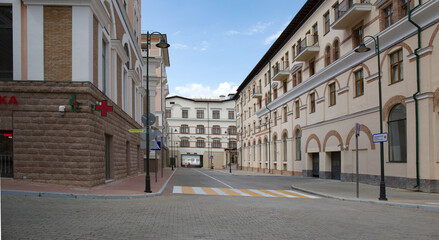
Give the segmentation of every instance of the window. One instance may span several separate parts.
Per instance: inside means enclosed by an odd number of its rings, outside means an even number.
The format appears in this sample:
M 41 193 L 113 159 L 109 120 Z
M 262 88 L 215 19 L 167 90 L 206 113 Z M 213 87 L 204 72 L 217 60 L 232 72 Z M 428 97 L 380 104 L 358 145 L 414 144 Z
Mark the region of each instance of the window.
M 339 59 L 340 55 L 339 42 L 338 40 L 335 40 L 333 45 L 334 57 L 334 61 L 338 59 Z
M 336 104 L 336 87 L 335 83 L 331 83 L 329 86 L 329 106 L 332 106 Z
M 314 113 L 315 111 L 316 104 L 315 101 L 315 93 L 311 93 L 310 98 L 310 113 Z
M 236 149 L 237 147 L 237 142 L 233 140 L 230 140 L 228 143 L 228 148 L 232 149 Z
M 293 81 L 292 79 L 293 85 L 294 88 L 297 84 L 297 76 L 294 72 L 293 77 Z
M 393 24 L 393 6 L 391 3 L 388 7 L 384 8 L 384 27 L 386 28 Z
M 277 112 L 274 112 L 274 126 L 277 126 Z
M 264 76 L 264 81 L 266 87 L 268 83 L 267 78 L 267 73 L 265 73 Z
M 278 153 L 277 144 L 277 136 L 274 136 L 273 140 L 274 144 L 273 143 L 274 147 L 273 145 L 274 151 L 273 150 L 274 154 L 273 152 L 274 157 L 274 162 L 277 162 L 277 151 Z
M 107 65 L 106 61 L 107 45 L 105 41 L 103 39 L 102 44 L 102 90 L 104 94 L 106 94 L 107 84 L 106 69 L 106 65 Z
M 318 43 L 318 27 L 317 23 L 315 24 L 314 24 L 312 28 L 313 32 L 313 45 L 317 43 Z
M 296 48 L 296 46 L 295 43 L 292 47 L 292 55 L 293 61 L 296 56 L 296 50 L 295 52 Z
M 221 129 L 219 125 L 214 125 L 212 128 L 212 134 L 216 135 L 220 135 L 221 133 Z
M 277 99 L 278 95 L 278 90 L 276 86 L 273 90 L 273 98 L 274 100 Z
M 197 119 L 204 119 L 204 110 L 197 110 Z
M 325 50 L 325 66 L 328 66 L 331 62 L 331 51 L 330 46 L 327 46 Z
M 235 118 L 234 115 L 234 111 L 228 111 L 228 119 L 234 119 Z
M 188 118 L 188 110 L 182 110 L 182 118 Z
M 185 134 L 189 133 L 189 129 L 188 125 L 181 125 L 180 129 L 180 133 Z
M 389 142 L 388 147 L 389 145 L 389 162 L 407 162 L 407 140 L 406 117 L 406 108 L 401 104 L 396 104 L 391 110 L 389 114 L 388 125 L 389 136 L 388 138 Z
M 300 161 L 301 159 L 301 134 L 300 130 L 296 130 L 296 135 L 295 139 L 296 143 L 296 161 Z
M 329 32 L 330 30 L 330 17 L 329 10 L 328 12 L 324 14 L 323 19 L 324 17 L 324 30 L 325 34 Z
M 213 110 L 213 119 L 220 119 L 220 111 L 218 110 Z
M 400 16 L 401 18 L 408 15 L 409 11 L 413 8 L 414 5 L 413 0 L 400 0 L 401 12 L 401 16 Z
M 213 148 L 221 148 L 221 143 L 219 139 L 214 139 L 212 145 Z
M 296 101 L 295 103 L 295 107 L 296 117 L 294 118 L 299 118 L 300 116 L 300 105 L 299 101 Z
M 181 139 L 180 146 L 181 147 L 189 147 L 189 140 L 184 138 L 185 139 Z
M 354 29 L 353 32 L 353 46 L 354 48 L 360 45 L 361 42 L 362 44 L 363 38 L 363 27 L 361 26 L 359 27 Z
M 283 93 L 286 93 L 287 91 L 287 81 L 285 81 L 287 80 L 283 81 Z
M 1 29 L 0 38 L 1 46 L 0 69 L 0 81 L 6 81 L 13 80 L 13 25 L 12 12 L 12 8 L 9 4 L 9 6 L 0 6 L 0 17 Z
M 196 133 L 199 134 L 204 134 L 204 126 L 202 125 L 197 125 L 196 129 Z
M 229 126 L 228 131 L 229 135 L 236 135 L 236 126 Z
M 297 84 L 300 84 L 302 81 L 302 70 L 298 70 L 297 75 Z
M 197 144 L 196 142 L 197 148 L 204 148 L 205 147 L 205 143 L 203 139 L 197 139 Z
M 362 69 L 360 70 L 359 70 L 354 73 L 355 81 L 355 97 L 356 97 L 360 96 L 364 94 L 364 84 L 363 73 L 363 69 Z
M 283 110 L 283 122 L 287 122 L 287 115 L 288 111 L 286 105 Z
M 288 156 L 287 152 L 288 154 L 287 138 L 287 134 L 285 133 L 283 137 L 283 160 L 285 163 L 288 159 L 287 156 Z
M 167 109 L 166 108 L 165 113 L 166 118 L 171 118 L 171 109 Z
M 395 52 L 390 55 L 391 65 L 391 83 L 395 83 L 403 80 L 403 60 L 402 49 L 401 49 L 396 52 Z

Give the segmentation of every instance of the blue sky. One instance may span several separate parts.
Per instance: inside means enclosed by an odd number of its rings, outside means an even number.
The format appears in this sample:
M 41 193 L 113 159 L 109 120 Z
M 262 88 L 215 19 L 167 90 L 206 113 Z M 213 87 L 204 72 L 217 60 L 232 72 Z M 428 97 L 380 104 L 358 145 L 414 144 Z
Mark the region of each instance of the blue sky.
M 242 82 L 303 5 L 305 0 L 202 0 L 142 0 L 142 33 L 157 31 L 167 35 L 168 42 L 171 46 L 169 50 L 171 66 L 167 70 L 170 95 L 178 95 L 186 97 L 217 98 L 222 94 L 226 95 L 235 91 Z

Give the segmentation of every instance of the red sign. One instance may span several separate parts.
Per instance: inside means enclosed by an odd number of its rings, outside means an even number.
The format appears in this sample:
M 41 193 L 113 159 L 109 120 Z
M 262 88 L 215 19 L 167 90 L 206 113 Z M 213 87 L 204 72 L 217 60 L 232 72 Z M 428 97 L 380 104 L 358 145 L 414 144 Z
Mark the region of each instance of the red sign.
M 9 101 L 7 101 L 7 97 L 9 96 L 0 96 L 0 105 L 2 104 L 6 104 L 4 105 L 9 104 L 7 105 L 13 104 L 18 105 L 18 103 L 15 97 L 16 96 L 11 96 L 9 99 Z
M 14 135 L 10 134 L 2 134 L 6 137 L 12 137 Z
M 107 116 L 107 112 L 109 111 L 113 111 L 113 106 L 107 106 L 107 100 L 103 100 L 101 103 L 101 105 L 97 105 L 95 106 L 95 110 L 100 111 L 101 111 L 101 116 Z

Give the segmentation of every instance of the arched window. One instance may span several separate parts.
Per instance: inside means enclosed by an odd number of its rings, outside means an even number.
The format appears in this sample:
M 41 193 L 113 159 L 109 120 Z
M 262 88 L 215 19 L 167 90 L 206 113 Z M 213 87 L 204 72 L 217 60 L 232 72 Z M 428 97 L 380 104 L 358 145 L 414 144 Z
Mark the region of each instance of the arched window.
M 196 132 L 198 134 L 204 134 L 204 126 L 202 125 L 197 125 Z
M 213 139 L 212 147 L 215 148 L 221 148 L 221 143 L 219 139 Z
M 221 133 L 221 129 L 219 125 L 214 125 L 212 128 L 212 134 L 216 135 L 220 135 Z
M 183 133 L 181 134 L 185 133 L 189 133 L 189 129 L 188 125 L 181 125 L 180 129 L 180 133 Z
M 262 145 L 260 139 L 258 143 L 259 151 L 259 161 L 262 161 Z
M 269 156 L 268 158 L 268 156 L 269 152 L 268 141 L 266 138 L 264 144 L 265 142 L 265 148 L 266 156 L 265 161 L 268 161 Z
M 296 135 L 295 139 L 296 143 L 296 161 L 300 161 L 301 159 L 301 134 L 300 130 L 296 130 Z
M 126 42 L 124 45 L 124 49 L 128 57 L 131 56 L 129 54 L 129 50 L 128 45 Z M 130 61 L 128 60 L 126 64 L 126 66 L 129 70 L 130 68 Z
M 253 159 L 255 162 L 256 156 L 256 143 L 254 140 L 253 145 Z
M 182 138 L 180 143 L 180 147 L 189 147 L 189 140 L 186 138 Z
M 407 162 L 407 142 L 406 119 L 406 108 L 401 104 L 396 104 L 391 110 L 389 114 L 388 125 L 389 138 L 388 136 L 389 143 L 388 145 L 389 147 L 389 161 L 394 162 Z
M 283 161 L 286 162 L 287 160 L 287 151 L 288 153 L 287 149 L 288 151 L 287 146 L 287 135 L 288 134 L 284 133 L 283 138 Z
M 330 46 L 327 46 L 325 50 L 325 66 L 328 66 L 331 62 L 331 51 Z
M 340 55 L 339 42 L 338 40 L 335 40 L 333 46 L 334 55 L 333 57 L 334 61 L 338 59 L 339 59 Z
M 274 162 L 277 162 L 277 136 L 274 136 L 273 140 L 274 144 L 274 148 L 273 152 L 274 158 Z

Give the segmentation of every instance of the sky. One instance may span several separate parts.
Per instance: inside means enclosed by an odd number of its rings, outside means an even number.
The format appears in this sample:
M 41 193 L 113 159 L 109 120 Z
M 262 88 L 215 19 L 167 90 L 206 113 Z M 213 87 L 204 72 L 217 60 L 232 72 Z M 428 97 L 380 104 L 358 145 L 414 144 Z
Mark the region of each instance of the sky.
M 170 66 L 166 69 L 171 97 L 175 95 L 192 98 L 217 98 L 221 95 L 227 95 L 234 92 L 244 80 L 296 14 L 306 0 L 171 0 L 142 0 L 142 33 L 157 31 L 166 35 L 169 45 Z

